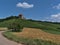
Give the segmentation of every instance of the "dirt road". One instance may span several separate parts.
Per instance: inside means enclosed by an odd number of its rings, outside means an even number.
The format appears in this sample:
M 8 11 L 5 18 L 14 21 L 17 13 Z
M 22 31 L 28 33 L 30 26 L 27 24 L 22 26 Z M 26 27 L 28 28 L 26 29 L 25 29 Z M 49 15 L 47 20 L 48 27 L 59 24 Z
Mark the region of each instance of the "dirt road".
M 10 40 L 9 40 L 2 35 L 2 32 L 4 31 L 0 31 L 0 45 L 20 45 L 22 44 L 17 44 L 17 43 Z

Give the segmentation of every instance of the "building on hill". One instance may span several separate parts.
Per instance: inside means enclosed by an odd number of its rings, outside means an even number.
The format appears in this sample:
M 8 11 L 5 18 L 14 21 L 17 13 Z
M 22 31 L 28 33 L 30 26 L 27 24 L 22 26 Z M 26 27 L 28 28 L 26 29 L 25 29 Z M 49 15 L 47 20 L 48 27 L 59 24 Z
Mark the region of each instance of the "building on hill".
M 27 19 L 22 15 L 24 14 L 19 14 L 19 16 L 17 16 L 21 19 Z

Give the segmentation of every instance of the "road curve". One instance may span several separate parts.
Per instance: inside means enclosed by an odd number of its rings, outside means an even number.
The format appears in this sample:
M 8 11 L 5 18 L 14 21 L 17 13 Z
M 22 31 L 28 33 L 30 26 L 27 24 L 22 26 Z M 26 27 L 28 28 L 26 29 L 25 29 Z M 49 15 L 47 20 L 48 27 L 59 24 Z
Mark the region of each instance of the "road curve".
M 20 44 L 19 44 L 10 40 L 9 40 L 2 35 L 3 31 L 0 31 L 0 45 L 22 45 Z

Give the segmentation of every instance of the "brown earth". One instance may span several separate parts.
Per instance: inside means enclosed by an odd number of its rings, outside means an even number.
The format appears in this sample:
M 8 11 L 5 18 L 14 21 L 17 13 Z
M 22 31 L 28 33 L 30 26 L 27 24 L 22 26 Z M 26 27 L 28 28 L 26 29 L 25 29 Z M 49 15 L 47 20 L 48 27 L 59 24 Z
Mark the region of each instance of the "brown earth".
M 55 34 L 51 34 L 43 31 L 41 29 L 29 28 L 24 28 L 22 32 L 16 33 L 12 33 L 15 35 L 20 37 L 31 38 L 36 39 L 40 39 L 50 41 L 57 43 L 60 43 L 60 35 Z

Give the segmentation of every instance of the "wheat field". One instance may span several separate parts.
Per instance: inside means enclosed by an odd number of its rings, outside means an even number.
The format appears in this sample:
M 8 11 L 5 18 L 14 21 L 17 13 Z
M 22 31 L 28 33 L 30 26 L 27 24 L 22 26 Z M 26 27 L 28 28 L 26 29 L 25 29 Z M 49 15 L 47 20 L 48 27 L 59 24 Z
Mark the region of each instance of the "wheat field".
M 60 43 L 60 35 L 55 34 L 51 34 L 43 31 L 41 29 L 29 28 L 24 28 L 22 32 L 17 32 L 19 33 L 15 32 L 13 34 L 19 37 L 22 37 L 35 39 L 40 39 L 48 41 L 51 41 L 55 43 Z
M 0 27 L 0 31 L 5 31 L 9 29 L 5 27 Z

